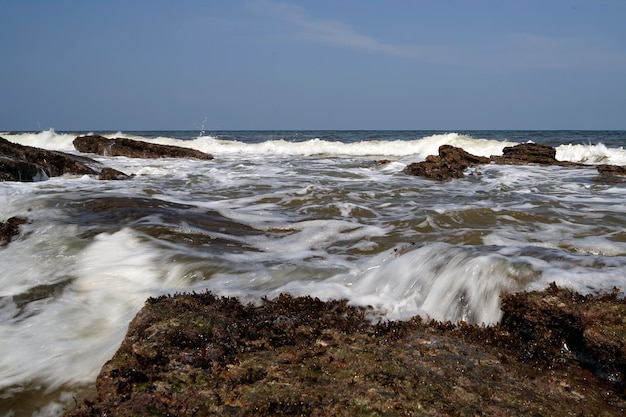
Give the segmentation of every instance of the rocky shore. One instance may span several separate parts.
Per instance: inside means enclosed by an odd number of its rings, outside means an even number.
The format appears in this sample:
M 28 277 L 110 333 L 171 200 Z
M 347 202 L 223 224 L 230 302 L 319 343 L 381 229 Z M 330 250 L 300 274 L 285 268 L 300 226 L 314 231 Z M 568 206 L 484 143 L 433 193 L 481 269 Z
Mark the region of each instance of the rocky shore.
M 237 299 L 217 297 L 210 293 L 173 295 L 150 299 L 128 327 L 128 334 L 114 357 L 104 365 L 97 380 L 97 395 L 67 412 L 66 416 L 139 415 L 212 416 L 411 416 L 483 415 L 488 416 L 609 416 L 626 414 L 626 301 L 620 292 L 584 296 L 554 285 L 543 291 L 502 295 L 503 319 L 491 327 L 437 322 L 416 317 L 408 321 L 372 323 L 372 309 L 350 306 L 344 301 L 329 301 L 284 295 L 274 300 L 263 300 L 257 305 L 242 305 Z M 127 175 L 109 168 L 91 158 L 14 144 L 0 138 L 0 181 L 38 181 L 61 175 L 92 175 L 104 180 L 132 179 Z M 406 167 L 405 173 L 440 180 L 465 177 L 466 169 L 486 164 L 544 165 L 588 167 L 556 160 L 554 147 L 534 144 L 523 144 L 504 149 L 502 156 L 480 157 L 449 145 L 441 146 L 438 154 Z M 134 157 L 188 157 L 210 160 L 210 155 L 121 138 L 112 139 L 90 136 L 75 139 L 76 150 L 89 154 Z M 6 245 L 20 233 L 20 226 L 30 221 L 23 217 L 13 217 L 0 222 L 0 246 Z M 624 181 L 626 168 L 598 164 L 598 181 Z M 115 200 L 93 202 L 110 206 Z M 125 207 L 110 211 L 119 216 Z
M 16 144 L 0 137 L 0 181 L 30 182 L 47 180 L 51 177 L 66 175 L 95 175 L 101 180 L 125 180 L 133 177 L 121 172 L 105 166 L 91 158 L 82 155 L 78 156 L 62 152 L 45 150 L 33 147 Z M 122 156 L 134 158 L 191 158 L 207 160 L 213 159 L 212 155 L 192 149 L 175 146 L 163 145 L 121 138 L 108 139 L 98 135 L 78 136 L 74 141 L 75 148 L 80 152 L 92 154 L 111 156 Z
M 66 416 L 137 415 L 218 416 L 449 416 L 531 416 L 618 416 L 626 412 L 626 304 L 620 293 L 586 296 L 553 286 L 544 291 L 505 295 L 502 300 L 503 318 L 500 324 L 486 327 L 426 321 L 416 317 L 410 321 L 372 323 L 367 319 L 368 309 L 348 306 L 345 302 L 281 296 L 274 300 L 264 300 L 261 305 L 242 305 L 237 299 L 216 297 L 210 293 L 173 295 L 150 299 L 129 326 L 127 336 L 115 356 L 103 368 L 97 380 L 98 397 L 68 412 Z

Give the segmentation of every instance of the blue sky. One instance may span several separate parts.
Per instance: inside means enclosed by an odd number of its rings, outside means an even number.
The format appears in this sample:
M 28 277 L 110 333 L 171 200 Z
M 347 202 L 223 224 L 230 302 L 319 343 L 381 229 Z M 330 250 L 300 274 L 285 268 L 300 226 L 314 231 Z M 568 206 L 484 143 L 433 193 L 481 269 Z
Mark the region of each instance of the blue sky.
M 0 0 L 0 81 L 0 130 L 139 130 L 194 129 L 217 130 L 258 129 L 412 129 L 459 130 L 482 129 L 626 129 L 626 0 L 488 0 L 290 1 L 259 0 L 163 1 L 86 1 Z

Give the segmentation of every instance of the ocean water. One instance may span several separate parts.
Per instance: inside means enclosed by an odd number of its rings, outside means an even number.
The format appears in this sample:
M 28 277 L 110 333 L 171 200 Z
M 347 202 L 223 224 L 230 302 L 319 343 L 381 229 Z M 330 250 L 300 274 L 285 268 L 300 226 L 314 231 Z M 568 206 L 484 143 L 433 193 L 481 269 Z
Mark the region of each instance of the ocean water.
M 0 182 L 0 220 L 26 215 L 33 223 L 21 226 L 22 234 L 0 252 L 0 416 L 56 416 L 93 392 L 96 375 L 120 345 L 129 323 L 148 297 L 170 293 L 207 290 L 253 302 L 285 292 L 328 299 L 345 298 L 355 305 L 372 306 L 372 320 L 405 319 L 418 314 L 442 320 L 494 323 L 500 319 L 499 295 L 506 292 L 543 288 L 552 282 L 586 293 L 626 288 L 626 184 L 596 181 L 595 164 L 626 165 L 626 131 L 483 131 L 461 132 L 409 131 L 271 131 L 217 132 L 176 131 L 172 132 L 96 132 L 109 137 L 122 137 L 193 148 L 215 155 L 212 161 L 177 159 L 139 159 L 93 156 L 99 162 L 136 177 L 129 181 L 101 181 L 89 176 L 60 177 L 33 183 Z M 445 143 L 460 147 L 478 156 L 501 155 L 503 147 L 530 141 L 555 146 L 558 160 L 588 163 L 584 168 L 485 165 L 469 169 L 465 179 L 439 182 L 407 175 L 402 171 L 409 163 L 422 161 Z M 73 153 L 72 139 L 85 132 L 3 132 L 0 136 L 20 144 Z

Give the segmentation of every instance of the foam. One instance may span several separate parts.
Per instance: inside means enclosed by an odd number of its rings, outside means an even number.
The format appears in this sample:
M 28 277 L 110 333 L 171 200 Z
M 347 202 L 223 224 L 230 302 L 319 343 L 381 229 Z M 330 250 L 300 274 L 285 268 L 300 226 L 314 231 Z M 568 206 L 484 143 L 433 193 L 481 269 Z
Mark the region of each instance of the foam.
M 160 257 L 158 252 L 129 229 L 123 229 L 115 233 L 98 235 L 92 243 L 75 255 L 76 265 L 71 267 L 72 283 L 57 298 L 34 301 L 27 304 L 21 314 L 15 315 L 16 306 L 8 297 L 3 298 L 3 317 L 0 333 L 3 342 L 0 346 L 0 389 L 19 386 L 31 381 L 37 381 L 45 383 L 49 392 L 61 386 L 86 383 L 94 380 L 100 368 L 114 353 L 124 336 L 126 325 L 143 305 L 146 298 L 187 284 L 181 277 L 161 272 L 164 265 L 158 266 Z

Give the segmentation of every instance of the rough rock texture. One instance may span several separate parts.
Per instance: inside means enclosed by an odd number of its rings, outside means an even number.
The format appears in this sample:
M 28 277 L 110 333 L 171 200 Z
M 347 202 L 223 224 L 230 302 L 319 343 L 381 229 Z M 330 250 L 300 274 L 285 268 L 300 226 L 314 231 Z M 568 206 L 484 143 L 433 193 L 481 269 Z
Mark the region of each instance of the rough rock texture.
M 428 156 L 425 161 L 408 165 L 405 169 L 406 172 L 413 175 L 422 176 L 429 178 L 443 180 L 454 178 L 464 178 L 463 171 L 469 167 L 482 164 L 486 164 L 490 162 L 489 158 L 472 155 L 460 148 L 449 145 L 441 145 L 438 151 L 439 156 Z
M 542 165 L 557 165 L 561 163 L 555 159 L 556 149 L 551 146 L 533 143 L 525 143 L 510 147 L 504 147 L 502 156 L 492 156 L 491 161 L 502 164 L 517 165 L 533 164 Z
M 44 180 L 51 177 L 67 174 L 81 175 L 88 174 L 95 174 L 98 172 L 90 166 L 97 166 L 97 162 L 88 158 L 79 157 L 61 152 L 49 151 L 33 147 L 16 144 L 0 137 L 0 181 L 11 181 L 30 182 L 40 180 Z
M 409 164 L 404 171 L 409 174 L 433 179 L 444 180 L 464 177 L 464 172 L 468 167 L 491 163 L 513 165 L 547 165 L 570 166 L 585 166 L 580 164 L 555 160 L 556 150 L 551 146 L 532 143 L 526 143 L 510 147 L 504 147 L 502 156 L 481 157 L 470 154 L 462 149 L 448 145 L 442 145 L 439 149 L 439 156 L 428 156 L 425 161 Z
M 626 167 L 622 166 L 610 165 L 603 164 L 601 165 L 596 165 L 599 175 L 594 179 L 596 182 L 610 184 L 621 183 L 626 182 Z
M 68 416 L 118 415 L 235 416 L 441 416 L 454 415 L 515 416 L 571 416 L 624 415 L 626 405 L 623 376 L 626 306 L 617 293 L 601 296 L 584 296 L 553 286 L 543 292 L 504 296 L 502 324 L 486 327 L 422 321 L 419 317 L 407 322 L 383 322 L 373 326 L 366 318 L 367 309 L 350 307 L 343 301 L 322 302 L 316 299 L 284 296 L 259 306 L 243 306 L 236 299 L 218 298 L 209 293 L 151 298 L 129 326 L 127 336 L 113 359 L 104 366 L 97 380 L 98 398 L 68 412 Z
M 30 222 L 28 219 L 20 217 L 11 217 L 5 222 L 0 222 L 0 246 L 3 246 L 9 243 L 13 238 L 15 236 L 19 234 L 19 226 Z
M 99 179 L 102 180 L 127 180 L 132 179 L 132 176 L 130 176 L 120 171 L 116 170 L 115 169 L 106 167 L 102 169 L 99 175 Z
M 164 157 L 181 158 L 192 158 L 206 160 L 214 159 L 211 155 L 192 149 L 182 147 L 156 144 L 142 141 L 137 141 L 125 138 L 119 138 L 109 139 L 99 135 L 78 136 L 73 142 L 74 146 L 79 152 L 90 153 L 106 156 L 124 156 L 134 158 L 160 158 Z

